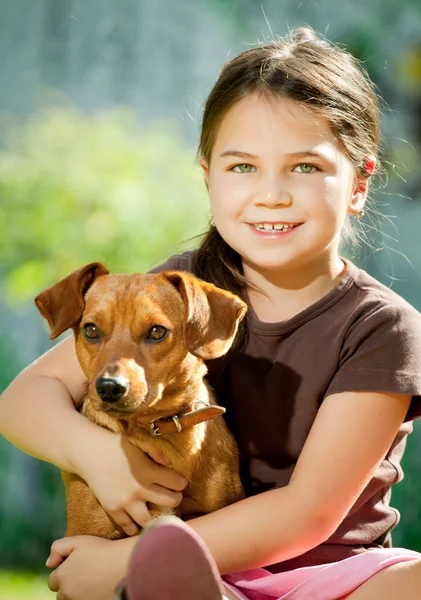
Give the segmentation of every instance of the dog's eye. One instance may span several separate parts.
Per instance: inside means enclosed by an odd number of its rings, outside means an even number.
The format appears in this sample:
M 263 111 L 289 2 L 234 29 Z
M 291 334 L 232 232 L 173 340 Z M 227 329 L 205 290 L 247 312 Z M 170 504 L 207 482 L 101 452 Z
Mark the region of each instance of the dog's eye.
M 161 341 L 167 336 L 168 332 L 168 331 L 165 327 L 157 325 L 154 325 L 150 330 L 146 338 L 147 341 Z
M 83 334 L 86 339 L 90 341 L 99 341 L 101 337 L 101 333 L 99 329 L 96 325 L 92 323 L 89 323 L 84 325 L 83 330 Z

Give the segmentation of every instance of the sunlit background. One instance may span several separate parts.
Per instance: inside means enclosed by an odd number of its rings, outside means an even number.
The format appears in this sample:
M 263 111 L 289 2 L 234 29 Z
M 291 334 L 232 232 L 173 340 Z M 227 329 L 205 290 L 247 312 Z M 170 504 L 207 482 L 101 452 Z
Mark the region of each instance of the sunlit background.
M 383 158 L 388 171 L 388 186 L 379 186 L 359 232 L 361 248 L 359 255 L 349 248 L 346 254 L 421 310 L 421 175 L 420 166 L 421 126 L 421 4 L 414 0 L 180 0 L 0 0 L 0 393 L 24 366 L 52 346 L 44 323 L 33 305 L 33 297 L 42 289 L 87 262 L 100 260 L 114 272 L 143 271 L 198 241 L 191 239 L 205 230 L 208 218 L 205 192 L 195 160 L 201 108 L 223 62 L 256 43 L 285 34 L 289 28 L 307 23 L 363 60 L 385 101 L 383 123 Z M 0 438 L 0 599 L 41 600 L 54 597 L 46 587 L 46 571 L 43 567 L 51 542 L 64 533 L 65 505 L 59 470 L 29 457 Z M 404 461 L 406 478 L 393 492 L 393 503 L 403 512 L 393 543 L 421 551 L 421 427 L 415 426 Z

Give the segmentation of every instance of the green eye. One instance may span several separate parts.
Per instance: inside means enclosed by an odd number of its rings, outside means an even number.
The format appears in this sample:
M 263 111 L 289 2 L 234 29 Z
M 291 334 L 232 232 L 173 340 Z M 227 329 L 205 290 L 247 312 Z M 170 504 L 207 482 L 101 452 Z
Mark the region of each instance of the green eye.
M 155 325 L 150 330 L 147 336 L 146 337 L 146 341 L 150 342 L 154 342 L 161 341 L 166 338 L 168 334 L 168 330 L 164 327 L 163 326 Z
M 317 169 L 314 165 L 308 164 L 300 164 L 293 170 L 296 171 L 296 169 L 300 169 L 301 170 L 297 172 L 305 173 L 306 174 L 311 173 L 317 170 Z
M 95 324 L 91 323 L 88 323 L 83 326 L 83 334 L 85 338 L 89 341 L 91 341 L 95 342 L 100 340 L 102 336 L 101 337 L 101 333 L 99 329 Z
M 233 169 L 234 172 L 247 173 L 251 172 L 251 169 L 253 169 L 253 166 L 248 164 L 243 164 L 239 165 L 236 165 Z

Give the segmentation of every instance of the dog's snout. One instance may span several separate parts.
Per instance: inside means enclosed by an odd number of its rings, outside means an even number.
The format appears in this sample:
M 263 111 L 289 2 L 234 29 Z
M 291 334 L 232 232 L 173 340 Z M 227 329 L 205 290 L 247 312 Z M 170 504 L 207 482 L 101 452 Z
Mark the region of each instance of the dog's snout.
M 100 377 L 96 382 L 95 387 L 98 395 L 103 401 L 110 402 L 115 402 L 121 399 L 127 392 L 129 388 L 129 381 L 123 378 L 118 378 Z

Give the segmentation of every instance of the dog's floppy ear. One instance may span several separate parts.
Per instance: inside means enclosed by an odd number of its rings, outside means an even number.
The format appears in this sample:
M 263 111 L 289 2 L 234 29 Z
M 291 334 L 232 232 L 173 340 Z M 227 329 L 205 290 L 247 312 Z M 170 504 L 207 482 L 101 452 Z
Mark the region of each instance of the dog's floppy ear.
M 219 357 L 225 354 L 231 346 L 240 323 L 247 311 L 247 305 L 237 296 L 184 272 L 167 272 L 162 273 L 179 291 L 184 301 L 186 311 L 185 326 L 186 339 L 190 352 L 196 356 L 205 360 Z
M 101 263 L 95 262 L 87 265 L 75 271 L 68 276 L 49 288 L 40 293 L 35 299 L 35 303 L 42 316 L 47 320 L 51 330 L 50 339 L 54 339 L 69 328 L 77 324 L 81 317 L 85 305 L 84 296 L 86 292 L 97 276 L 110 273 Z

